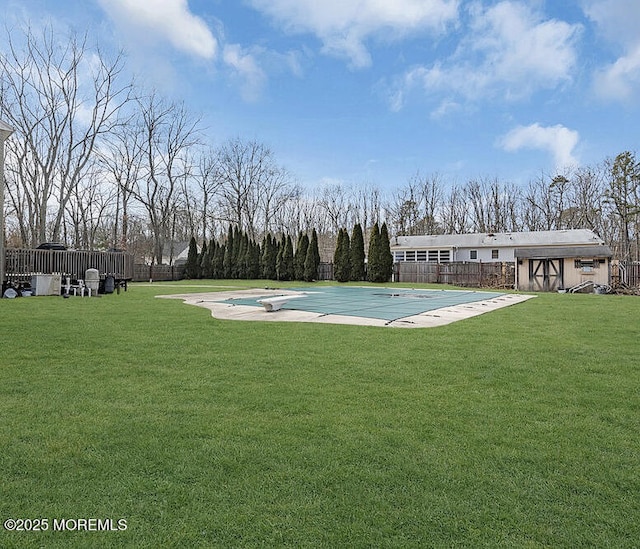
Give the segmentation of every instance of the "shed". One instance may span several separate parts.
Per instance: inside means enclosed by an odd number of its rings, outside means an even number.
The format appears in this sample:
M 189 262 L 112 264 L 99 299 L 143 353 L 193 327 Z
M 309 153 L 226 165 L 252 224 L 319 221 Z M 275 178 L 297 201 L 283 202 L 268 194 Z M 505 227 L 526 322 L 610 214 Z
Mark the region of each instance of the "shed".
M 612 252 L 608 245 L 597 245 L 597 246 L 545 247 L 520 248 L 513 251 L 517 261 L 516 277 L 516 288 L 521 290 L 536 291 L 554 291 L 578 286 L 587 283 L 595 285 L 610 285 L 610 268 Z

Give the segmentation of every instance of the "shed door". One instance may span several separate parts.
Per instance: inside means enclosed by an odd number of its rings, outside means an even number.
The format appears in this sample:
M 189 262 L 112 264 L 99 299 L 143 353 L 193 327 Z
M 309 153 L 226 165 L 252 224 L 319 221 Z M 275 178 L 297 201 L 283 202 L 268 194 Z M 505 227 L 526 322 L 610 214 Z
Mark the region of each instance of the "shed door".
M 529 285 L 531 291 L 555 291 L 563 287 L 563 271 L 564 261 L 560 258 L 550 258 L 546 259 L 530 259 L 529 264 Z

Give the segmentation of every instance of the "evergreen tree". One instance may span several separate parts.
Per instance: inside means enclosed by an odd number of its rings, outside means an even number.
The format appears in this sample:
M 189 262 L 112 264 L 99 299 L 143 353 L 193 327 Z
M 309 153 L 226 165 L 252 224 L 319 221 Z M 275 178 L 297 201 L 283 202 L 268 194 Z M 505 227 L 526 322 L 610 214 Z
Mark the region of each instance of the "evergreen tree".
M 257 279 L 261 277 L 260 260 L 261 256 L 261 252 L 260 245 L 251 239 L 250 244 L 250 248 L 248 268 L 247 276 L 251 279 Z
M 350 277 L 351 281 L 360 281 L 365 280 L 365 257 L 363 232 L 360 224 L 358 222 L 354 227 L 350 244 L 350 264 L 351 268 Z
M 294 259 L 294 280 L 304 280 L 304 269 L 307 252 L 309 244 L 309 240 L 307 234 L 301 232 L 298 238 Z
M 393 256 L 390 249 L 390 240 L 386 222 L 384 222 L 380 229 L 379 248 L 381 272 L 381 282 L 387 282 L 391 279 L 393 272 Z
M 235 278 L 239 279 L 243 279 L 247 278 L 247 273 L 246 264 L 247 266 L 246 258 L 248 250 L 248 235 L 244 232 L 238 232 L 238 247 L 237 256 L 235 262 Z
M 318 269 L 320 262 L 317 233 L 314 227 L 309 244 L 305 260 L 304 269 L 304 281 L 312 281 L 317 279 L 318 275 Z
M 201 263 L 201 278 L 210 279 L 213 277 L 213 263 L 216 249 L 217 245 L 216 240 L 212 238 L 209 242 L 206 255 Z
M 239 227 L 236 226 L 234 229 L 233 242 L 232 252 L 231 256 L 232 268 L 231 267 L 232 276 L 235 280 L 241 278 L 241 273 L 240 256 L 242 245 L 242 236 Z
M 343 230 L 344 229 L 340 228 L 337 236 L 336 247 L 334 251 L 333 261 L 334 279 L 337 281 L 341 281 L 342 275 L 342 265 L 343 243 Z
M 276 280 L 277 244 L 274 237 L 272 240 L 271 234 L 267 234 L 265 238 L 262 253 L 262 278 L 270 280 Z
M 282 280 L 292 280 L 294 276 L 295 271 L 294 264 L 294 257 L 292 240 L 289 234 L 286 237 L 283 253 L 283 276 Z
M 223 261 L 223 278 L 228 279 L 232 278 L 233 264 L 233 248 L 234 244 L 233 242 L 234 238 L 232 226 L 229 226 Z
M 380 282 L 381 275 L 380 268 L 380 264 L 381 260 L 380 255 L 380 233 L 377 221 L 372 228 L 370 237 L 367 261 L 367 280 L 371 282 Z
M 208 251 L 206 240 L 203 241 L 201 252 L 198 257 L 198 278 L 203 278 L 204 274 L 203 273 L 207 271 Z
M 284 235 L 283 240 L 278 242 L 278 249 L 276 263 L 276 272 L 277 280 L 286 280 L 285 276 L 284 257 L 284 251 L 285 247 L 284 242 Z
M 339 229 L 336 248 L 334 254 L 334 277 L 337 282 L 347 282 L 350 278 L 350 245 L 348 233 L 346 229 Z
M 221 279 L 225 277 L 224 270 L 224 260 L 226 253 L 226 246 L 223 244 L 219 244 L 216 248 L 214 257 L 213 266 L 213 270 L 212 274 L 213 278 L 217 279 Z
M 196 242 L 195 237 L 192 236 L 190 240 L 189 247 L 188 255 L 185 267 L 185 272 L 184 276 L 188 279 L 194 279 L 198 278 L 199 274 L 199 263 L 197 243 Z

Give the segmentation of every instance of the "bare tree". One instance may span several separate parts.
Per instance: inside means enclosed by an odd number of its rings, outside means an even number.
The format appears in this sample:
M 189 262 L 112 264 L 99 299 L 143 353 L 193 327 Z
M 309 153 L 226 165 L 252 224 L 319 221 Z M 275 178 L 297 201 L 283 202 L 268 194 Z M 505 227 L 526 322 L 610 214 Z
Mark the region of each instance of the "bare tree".
M 178 207 L 178 196 L 181 182 L 190 175 L 192 167 L 188 164 L 190 148 L 198 144 L 198 129 L 199 119 L 191 116 L 182 104 L 170 103 L 160 98 L 155 92 L 138 100 L 143 136 L 140 142 L 142 161 L 141 173 L 132 190 L 133 196 L 145 207 L 154 241 L 154 259 L 159 265 L 163 260 L 165 244 L 175 231 L 176 211 Z
M 268 147 L 256 141 L 243 141 L 239 137 L 225 142 L 218 151 L 217 170 L 220 187 L 221 206 L 223 218 L 228 222 L 247 232 L 250 238 L 257 239 L 260 232 L 270 226 L 272 213 L 281 207 L 281 201 L 294 187 L 288 174 L 284 169 L 276 164 L 273 153 Z
M 454 184 L 450 190 L 448 196 L 443 203 L 442 214 L 442 221 L 445 234 L 461 234 L 469 231 L 469 210 L 464 190 Z
M 410 180 L 407 184 L 396 191 L 393 196 L 392 200 L 387 209 L 393 233 L 401 235 L 413 235 L 422 233 L 422 227 L 420 226 L 421 194 L 419 187 L 414 180 Z
M 135 123 L 136 117 L 132 116 L 108 135 L 102 147 L 97 148 L 99 163 L 103 166 L 104 175 L 116 188 L 116 203 L 112 231 L 112 247 L 127 250 L 129 245 L 130 217 L 130 206 L 133 196 L 134 189 L 140 176 L 143 158 L 142 137 L 142 125 Z
M 605 206 L 603 202 L 604 194 L 604 171 L 602 165 L 594 167 L 587 166 L 576 169 L 571 178 L 572 182 L 570 190 L 569 205 L 573 210 L 572 223 L 575 228 L 589 228 L 604 238 L 603 227 L 603 217 Z
M 11 183 L 8 189 L 25 244 L 34 244 L 49 238 L 59 240 L 66 207 L 85 172 L 99 140 L 119 123 L 117 116 L 118 110 L 130 100 L 130 83 L 120 84 L 122 65 L 121 56 L 109 61 L 99 50 L 89 51 L 86 37 L 71 36 L 59 41 L 51 27 L 46 27 L 38 37 L 29 27 L 21 34 L 6 29 L 8 49 L 6 54 L 0 54 L 0 113 L 16 130 L 16 134 L 9 144 Z
M 468 182 L 464 189 L 467 201 L 471 204 L 471 216 L 472 230 L 483 233 L 515 231 L 521 229 L 521 224 L 518 212 L 520 200 L 520 191 L 514 184 L 502 183 L 496 178 L 494 179 L 479 179 Z
M 320 191 L 317 201 L 320 208 L 325 214 L 329 223 L 329 232 L 337 237 L 339 229 L 347 226 L 352 206 L 350 192 L 345 186 L 339 183 L 331 183 L 323 186 Z
M 606 200 L 612 207 L 612 213 L 618 223 L 619 237 L 619 254 L 621 259 L 626 260 L 631 259 L 632 253 L 631 245 L 633 232 L 636 239 L 638 234 L 640 215 L 640 162 L 636 161 L 634 154 L 628 151 L 618 154 L 615 159 L 608 159 L 606 163 L 608 170 L 608 181 L 605 193 Z M 635 256 L 638 257 L 638 249 Z
M 194 164 L 194 171 L 191 179 L 196 187 L 196 198 L 201 210 L 202 238 L 206 240 L 210 239 L 216 232 L 216 222 L 217 218 L 214 212 L 215 202 L 216 198 L 220 191 L 222 186 L 218 156 L 215 150 L 208 146 L 207 148 L 200 150 L 197 156 L 197 160 Z
M 106 234 L 98 242 L 98 235 L 104 225 L 105 219 L 109 217 L 113 207 L 117 201 L 117 195 L 114 189 L 101 184 L 102 180 L 100 173 L 96 168 L 87 172 L 84 176 L 71 191 L 66 207 L 66 214 L 63 220 L 63 229 L 65 233 L 65 241 L 80 249 L 91 249 L 109 247 L 110 238 L 105 240 Z

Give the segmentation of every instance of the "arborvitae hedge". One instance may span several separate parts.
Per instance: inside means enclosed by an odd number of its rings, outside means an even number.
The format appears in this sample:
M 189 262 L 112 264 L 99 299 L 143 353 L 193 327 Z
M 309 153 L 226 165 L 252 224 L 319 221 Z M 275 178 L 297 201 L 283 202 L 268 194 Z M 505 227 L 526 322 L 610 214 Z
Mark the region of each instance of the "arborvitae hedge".
M 304 269 L 304 281 L 312 281 L 317 279 L 318 275 L 318 268 L 320 261 L 317 233 L 314 227 L 309 244 L 305 260 Z
M 351 266 L 350 279 L 353 281 L 360 281 L 365 280 L 365 257 L 363 232 L 360 224 L 359 223 L 354 226 L 350 246 L 350 268 Z
M 208 273 L 207 261 L 208 263 L 208 251 L 207 242 L 203 240 L 202 248 L 200 253 L 198 257 L 198 278 L 209 278 Z
M 339 230 L 336 247 L 334 255 L 334 277 L 336 281 L 342 282 L 346 282 L 350 280 L 351 265 L 350 264 L 350 240 L 346 228 Z
M 379 230 L 377 222 L 372 229 L 369 245 L 369 251 L 367 265 L 367 279 L 372 282 L 388 282 L 391 277 L 393 265 L 393 260 L 391 255 L 389 238 L 386 223 Z
M 185 277 L 189 279 L 195 279 L 199 278 L 200 270 L 199 257 L 197 244 L 194 236 L 190 240 L 187 260 L 185 268 Z
M 277 277 L 276 265 L 278 252 L 277 245 L 275 238 L 272 239 L 271 235 L 267 234 L 264 240 L 261 262 L 262 270 L 262 278 L 270 280 L 275 280 Z
M 381 282 L 380 261 L 380 233 L 378 223 L 375 223 L 371 231 L 367 261 L 367 280 L 371 282 Z
M 393 272 L 393 256 L 390 249 L 390 239 L 386 222 L 384 222 L 380 230 L 380 251 L 381 273 L 384 280 L 385 283 L 391 279 Z
M 306 257 L 309 244 L 309 239 L 307 233 L 300 233 L 297 244 L 294 257 L 294 280 L 304 280 L 304 270 Z
M 219 243 L 214 239 L 203 242 L 202 251 L 198 254 L 197 241 L 193 237 L 190 242 L 189 253 L 185 270 L 185 278 L 213 278 L 246 279 L 313 280 L 317 279 L 320 260 L 317 234 L 314 228 L 310 239 L 306 233 L 300 233 L 295 250 L 291 236 L 284 233 L 279 240 L 270 234 L 266 234 L 261 244 L 257 243 L 244 232 L 235 227 L 229 226 L 225 243 Z M 342 252 L 342 263 L 350 263 L 349 248 L 349 238 L 345 228 L 343 230 L 343 242 L 346 236 L 346 252 Z

